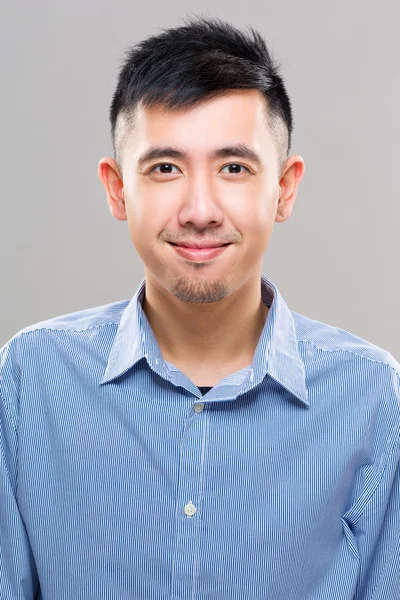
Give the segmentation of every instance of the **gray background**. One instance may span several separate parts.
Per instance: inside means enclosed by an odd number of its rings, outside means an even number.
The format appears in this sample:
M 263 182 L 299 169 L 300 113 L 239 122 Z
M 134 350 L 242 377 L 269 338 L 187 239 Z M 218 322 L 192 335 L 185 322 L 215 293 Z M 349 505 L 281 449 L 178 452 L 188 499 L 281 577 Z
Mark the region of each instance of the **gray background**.
M 112 219 L 97 172 L 98 159 L 112 153 L 109 132 L 108 111 L 125 48 L 165 27 L 183 24 L 182 18 L 191 14 L 217 16 L 239 27 L 256 26 L 279 61 L 293 105 L 295 126 L 291 154 L 299 153 L 305 160 L 305 173 L 290 220 L 276 224 L 263 263 L 263 272 L 274 280 L 291 310 L 350 331 L 400 357 L 400 327 L 398 315 L 400 288 L 398 263 L 400 202 L 398 192 L 400 78 L 399 1 L 377 3 L 352 1 L 323 2 L 319 0 L 274 2 L 226 1 L 140 3 L 104 0 L 59 2 L 1 1 L 1 205 L 0 216 L 1 303 L 0 346 L 24 326 L 55 316 L 131 297 L 144 276 L 143 265 L 130 240 L 127 223 Z

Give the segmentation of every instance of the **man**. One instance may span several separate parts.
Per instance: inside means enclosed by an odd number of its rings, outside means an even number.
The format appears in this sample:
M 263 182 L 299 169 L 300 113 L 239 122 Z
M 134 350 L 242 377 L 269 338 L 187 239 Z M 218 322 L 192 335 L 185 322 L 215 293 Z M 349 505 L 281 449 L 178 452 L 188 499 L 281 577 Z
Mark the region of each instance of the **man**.
M 258 32 L 248 36 L 222 21 L 198 18 L 145 40 L 130 51 L 121 70 L 110 113 L 115 158 L 102 158 L 98 169 L 113 217 L 127 221 L 132 241 L 144 264 L 145 276 L 133 298 L 47 320 L 21 330 L 1 350 L 1 429 L 0 598 L 18 600 L 189 599 L 314 600 L 394 600 L 400 598 L 400 500 L 399 496 L 400 366 L 388 352 L 350 333 L 290 311 L 274 283 L 260 271 L 274 223 L 289 219 L 305 164 L 299 155 L 288 156 L 292 129 L 291 105 L 278 69 Z

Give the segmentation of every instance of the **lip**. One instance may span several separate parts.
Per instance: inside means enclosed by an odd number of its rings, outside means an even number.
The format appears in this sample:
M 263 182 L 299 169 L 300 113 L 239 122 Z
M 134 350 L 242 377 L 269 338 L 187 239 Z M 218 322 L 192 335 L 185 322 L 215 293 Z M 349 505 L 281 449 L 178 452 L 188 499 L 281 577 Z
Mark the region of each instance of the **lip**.
M 218 256 L 223 253 L 224 250 L 232 244 L 223 245 L 219 247 L 209 248 L 191 248 L 182 246 L 178 246 L 170 243 L 173 248 L 179 255 L 183 257 L 194 261 L 198 260 L 200 261 L 209 260 Z

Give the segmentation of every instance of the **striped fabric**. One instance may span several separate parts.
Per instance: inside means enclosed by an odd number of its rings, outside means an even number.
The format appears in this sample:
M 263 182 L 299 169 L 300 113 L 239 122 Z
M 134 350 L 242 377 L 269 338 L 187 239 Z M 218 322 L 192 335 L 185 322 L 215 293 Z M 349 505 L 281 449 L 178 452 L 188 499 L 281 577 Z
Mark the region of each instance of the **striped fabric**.
M 290 311 L 272 280 L 261 274 L 261 293 L 264 303 L 271 305 L 251 366 L 230 375 L 202 394 L 192 381 L 171 363 L 165 362 L 142 308 L 146 280 L 142 281 L 133 298 L 47 320 L 19 331 L 0 351 L 0 600 L 346 600 L 400 600 L 400 365 L 387 351 L 343 330 Z

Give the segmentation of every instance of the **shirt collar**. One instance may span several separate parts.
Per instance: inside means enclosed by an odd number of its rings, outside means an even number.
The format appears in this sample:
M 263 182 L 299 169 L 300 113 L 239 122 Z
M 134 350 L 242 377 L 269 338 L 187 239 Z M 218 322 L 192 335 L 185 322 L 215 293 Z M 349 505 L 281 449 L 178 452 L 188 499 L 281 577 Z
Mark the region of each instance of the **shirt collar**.
M 304 363 L 299 354 L 295 326 L 292 314 L 274 283 L 265 275 L 261 273 L 261 296 L 264 303 L 271 306 L 255 352 L 252 364 L 253 373 L 252 377 L 253 385 L 257 385 L 268 374 L 305 404 L 309 404 L 307 388 L 306 388 Z M 144 278 L 123 313 L 108 357 L 107 365 L 100 384 L 107 383 L 123 374 L 144 357 L 151 367 L 161 375 L 168 378 L 168 369 L 164 361 L 160 348 L 145 314 L 143 310 L 143 303 L 145 292 L 145 280 Z

